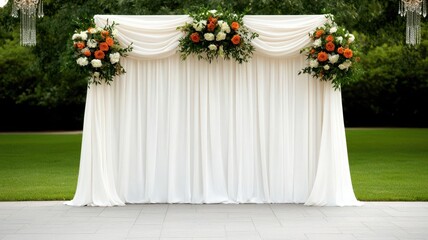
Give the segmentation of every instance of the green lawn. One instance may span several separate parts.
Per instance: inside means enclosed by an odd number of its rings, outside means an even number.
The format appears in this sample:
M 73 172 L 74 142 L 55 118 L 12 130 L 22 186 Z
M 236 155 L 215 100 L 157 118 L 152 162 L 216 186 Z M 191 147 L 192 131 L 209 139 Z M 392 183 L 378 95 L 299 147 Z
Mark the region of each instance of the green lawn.
M 428 129 L 383 129 L 379 130 L 347 130 L 347 139 L 350 164 L 354 190 L 358 199 L 363 200 L 372 200 L 376 201 L 381 200 L 403 200 L 407 201 L 428 200 Z
M 73 197 L 77 182 L 77 178 L 80 152 L 81 134 L 65 135 L 15 134 L 5 135 L 0 134 L 0 200 L 60 200 L 69 199 Z
M 354 189 L 359 200 L 428 200 L 428 129 L 387 129 L 359 130 L 347 129 L 348 148 Z M 71 135 L 17 134 L 0 134 L 0 200 L 60 200 L 71 199 L 74 193 L 77 181 L 81 139 L 81 134 Z

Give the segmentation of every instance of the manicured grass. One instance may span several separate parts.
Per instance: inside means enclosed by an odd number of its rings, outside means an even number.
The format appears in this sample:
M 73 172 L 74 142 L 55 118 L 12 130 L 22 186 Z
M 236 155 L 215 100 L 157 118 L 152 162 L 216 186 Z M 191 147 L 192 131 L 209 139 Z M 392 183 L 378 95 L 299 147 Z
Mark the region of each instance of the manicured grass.
M 355 193 L 358 199 L 378 201 L 382 200 L 403 201 L 413 201 L 428 200 L 428 129 L 395 129 L 351 130 L 347 129 L 347 135 L 348 151 L 349 155 L 352 178 Z
M 347 129 L 347 135 L 348 149 L 354 189 L 359 200 L 403 200 L 408 201 L 421 200 L 428 201 L 428 129 Z M 21 134 L 0 134 L 0 201 L 15 200 L 63 200 L 72 198 L 76 187 L 81 143 L 81 134 L 67 135 Z
M 70 199 L 73 197 L 77 182 L 77 178 L 81 143 L 81 134 L 63 135 L 25 134 L 0 134 L 0 200 L 59 200 Z

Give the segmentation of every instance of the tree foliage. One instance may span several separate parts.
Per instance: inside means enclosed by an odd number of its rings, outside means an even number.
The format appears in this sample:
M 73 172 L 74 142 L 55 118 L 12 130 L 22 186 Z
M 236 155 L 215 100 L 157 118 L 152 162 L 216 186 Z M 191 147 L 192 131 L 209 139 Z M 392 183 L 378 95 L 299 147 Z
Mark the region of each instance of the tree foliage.
M 345 119 L 348 126 L 365 125 L 400 124 L 428 126 L 427 89 L 427 74 L 428 64 L 427 53 L 428 43 L 427 24 L 423 24 L 424 35 L 422 44 L 415 48 L 409 48 L 404 44 L 405 22 L 398 14 L 398 0 L 338 0 L 334 1 L 320 0 L 237 0 L 233 1 L 221 0 L 166 0 L 162 1 L 150 0 L 71 0 L 67 1 L 53 0 L 44 0 L 45 17 L 37 20 L 37 46 L 31 48 L 19 46 L 19 20 L 11 17 L 11 0 L 0 12 L 0 105 L 9 104 L 17 104 L 21 106 L 41 106 L 45 108 L 71 108 L 82 109 L 87 91 L 86 80 L 78 72 L 72 56 L 70 38 L 75 28 L 97 14 L 125 14 L 129 15 L 174 14 L 185 14 L 196 7 L 204 6 L 213 9 L 219 7 L 256 15 L 288 15 L 333 13 L 338 24 L 356 33 L 362 53 L 362 62 L 365 72 L 360 81 L 343 89 Z M 74 118 L 81 122 L 83 112 Z

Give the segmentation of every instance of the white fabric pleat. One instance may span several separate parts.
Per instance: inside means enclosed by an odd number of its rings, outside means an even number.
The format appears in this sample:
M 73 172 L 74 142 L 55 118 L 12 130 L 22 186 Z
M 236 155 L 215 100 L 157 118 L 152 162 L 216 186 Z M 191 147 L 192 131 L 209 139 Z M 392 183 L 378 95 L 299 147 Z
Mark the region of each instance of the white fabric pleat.
M 210 64 L 192 57 L 183 62 L 177 52 L 177 39 L 181 36 L 176 27 L 189 20 L 187 16 L 96 16 L 97 24 L 102 25 L 108 19 L 119 23 L 119 37 L 125 44 L 133 41 L 135 49 L 132 56 L 121 60 L 128 73 L 115 79 L 111 86 L 104 84 L 90 87 L 87 94 L 80 168 L 78 184 L 74 199 L 66 204 L 78 206 L 87 205 L 105 206 L 122 205 L 126 203 L 305 203 L 309 205 L 330 205 L 339 206 L 360 205 L 353 193 L 349 169 L 344 130 L 340 92 L 333 90 L 330 83 L 318 81 L 296 73 L 307 64 L 304 57 L 298 54 L 299 48 L 308 43 L 307 32 L 325 21 L 324 16 L 246 16 L 245 21 L 250 28 L 260 33 L 260 39 L 254 41 L 257 51 L 250 63 L 240 64 L 231 61 L 217 60 Z
M 129 55 L 141 59 L 157 59 L 171 56 L 177 52 L 178 40 L 184 35 L 176 28 L 187 22 L 191 22 L 191 18 L 186 15 L 177 15 L 173 16 L 163 15 L 146 16 L 96 15 L 94 20 L 99 27 L 114 22 L 120 24 L 115 27 L 118 31 L 117 38 L 124 47 L 132 43 L 134 49 Z M 255 47 L 257 52 L 270 56 L 294 56 L 299 55 L 299 51 L 309 43 L 308 33 L 316 27 L 325 23 L 326 19 L 323 15 L 279 16 L 265 16 L 249 15 L 244 17 L 244 24 L 252 31 L 257 32 L 260 36 L 251 42 Z

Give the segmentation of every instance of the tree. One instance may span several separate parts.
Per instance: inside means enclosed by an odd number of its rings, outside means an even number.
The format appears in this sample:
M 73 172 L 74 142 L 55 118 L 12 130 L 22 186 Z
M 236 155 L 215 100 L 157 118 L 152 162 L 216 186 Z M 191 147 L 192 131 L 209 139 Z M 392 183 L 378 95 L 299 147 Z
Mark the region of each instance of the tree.
M 37 21 L 38 43 L 37 47 L 27 48 L 19 46 L 19 20 L 10 17 L 11 1 L 0 12 L 0 106 L 3 110 L 19 107 L 25 108 L 49 109 L 47 116 L 51 113 L 63 114 L 61 109 L 74 109 L 76 115 L 63 117 L 75 119 L 74 126 L 80 127 L 87 87 L 84 76 L 77 74 L 75 61 L 71 56 L 71 36 L 76 27 L 75 20 L 84 21 L 96 14 L 183 14 L 201 5 L 212 9 L 221 7 L 256 15 L 263 14 L 316 14 L 333 13 L 339 24 L 356 33 L 359 40 L 365 73 L 360 81 L 343 89 L 344 108 L 346 124 L 354 126 L 407 123 L 407 125 L 417 122 L 422 126 L 428 126 L 428 120 L 425 108 L 427 99 L 426 84 L 428 64 L 427 57 L 427 24 L 423 24 L 424 34 L 424 41 L 419 48 L 409 48 L 404 45 L 405 20 L 397 15 L 398 2 L 394 0 L 338 0 L 334 1 L 320 0 L 238 0 L 234 1 L 218 0 L 167 0 L 163 1 L 145 0 L 72 0 L 68 1 L 44 0 L 45 17 Z

